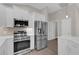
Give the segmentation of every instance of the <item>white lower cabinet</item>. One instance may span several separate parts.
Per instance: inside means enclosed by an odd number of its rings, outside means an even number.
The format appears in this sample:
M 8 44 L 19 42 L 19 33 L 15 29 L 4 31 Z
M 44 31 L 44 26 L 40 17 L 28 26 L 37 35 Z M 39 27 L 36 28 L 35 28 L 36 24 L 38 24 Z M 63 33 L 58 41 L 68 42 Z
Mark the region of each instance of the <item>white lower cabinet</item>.
M 67 53 L 66 48 L 67 44 L 67 40 L 65 39 L 58 39 L 58 54 L 61 55 L 66 55 Z
M 71 38 L 65 39 L 59 38 L 58 41 L 58 54 L 61 55 L 79 55 L 79 44 L 76 40 L 75 38 L 74 40 L 70 39 Z
M 68 44 L 66 48 L 67 48 L 67 54 L 70 55 L 79 55 L 79 44 L 70 40 L 69 42 L 68 40 Z
M 0 48 L 0 55 L 6 55 L 5 50 L 6 49 L 5 46 L 2 45 Z
M 12 38 L 8 38 L 6 42 L 6 43 L 5 47 L 6 45 L 5 54 L 8 55 L 13 55 L 14 53 L 13 43 L 13 39 Z
M 13 38 L 7 38 L 0 47 L 0 55 L 13 55 L 14 53 L 13 42 Z

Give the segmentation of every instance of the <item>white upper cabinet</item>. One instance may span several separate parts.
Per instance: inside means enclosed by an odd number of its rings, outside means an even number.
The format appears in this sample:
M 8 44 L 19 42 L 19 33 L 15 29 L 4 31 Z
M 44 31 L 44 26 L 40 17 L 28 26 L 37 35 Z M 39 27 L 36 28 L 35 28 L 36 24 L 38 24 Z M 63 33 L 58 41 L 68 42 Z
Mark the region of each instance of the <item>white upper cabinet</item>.
M 6 8 L 2 5 L 0 5 L 0 27 L 5 27 L 6 25 L 6 16 L 7 12 L 6 14 Z
M 13 27 L 14 25 L 14 18 L 15 18 L 19 20 L 29 20 L 31 16 L 30 15 L 28 11 L 16 8 L 13 8 L 2 5 L 0 5 L 0 27 Z
M 3 5 L 0 5 L 0 27 L 13 27 L 13 18 L 12 13 L 13 13 L 12 9 L 7 7 Z
M 6 23 L 6 27 L 13 27 L 14 25 L 13 17 L 14 19 L 13 14 L 13 10 L 10 8 L 6 8 L 7 15 L 5 16 L 7 16 Z
M 20 11 L 16 9 L 14 9 L 13 12 L 13 17 L 18 19 L 18 20 L 22 18 L 21 15 Z
M 11 7 L 2 5 L 0 5 L 0 27 L 14 27 L 14 18 L 18 19 L 19 20 L 25 20 L 32 21 L 34 17 L 34 20 L 45 21 L 46 21 L 46 19 L 45 15 L 38 13 L 35 12 L 33 15 L 34 15 L 32 18 L 32 14 L 27 10 L 24 10 L 20 8 L 15 6 Z
M 35 17 L 34 15 L 35 19 L 35 20 L 44 21 L 46 21 L 46 19 L 45 15 L 39 13 L 35 13 Z
M 13 13 L 13 17 L 18 19 L 19 20 L 28 20 L 30 15 L 28 11 L 26 10 L 20 9 L 22 8 L 14 7 Z

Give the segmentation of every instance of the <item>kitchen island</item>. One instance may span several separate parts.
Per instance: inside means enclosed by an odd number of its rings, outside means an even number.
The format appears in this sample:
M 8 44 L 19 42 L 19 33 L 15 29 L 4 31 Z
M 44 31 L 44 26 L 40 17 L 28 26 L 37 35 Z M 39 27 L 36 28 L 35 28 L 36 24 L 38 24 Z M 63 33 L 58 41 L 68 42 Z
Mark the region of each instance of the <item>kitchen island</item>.
M 62 36 L 58 37 L 58 54 L 61 55 L 79 55 L 79 37 L 77 36 L 72 36 L 68 35 L 70 36 L 64 35 L 66 36 Z
M 6 36 L 0 36 L 0 55 L 13 55 L 13 50 L 14 52 L 13 47 L 13 36 L 12 35 L 8 35 Z

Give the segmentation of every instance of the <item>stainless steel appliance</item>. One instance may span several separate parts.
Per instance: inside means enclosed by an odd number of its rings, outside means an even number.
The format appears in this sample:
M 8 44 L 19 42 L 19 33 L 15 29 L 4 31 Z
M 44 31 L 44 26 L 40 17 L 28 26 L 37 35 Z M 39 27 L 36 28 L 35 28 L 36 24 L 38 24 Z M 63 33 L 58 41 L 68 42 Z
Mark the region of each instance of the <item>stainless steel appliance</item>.
M 30 49 L 30 36 L 27 36 L 26 31 L 18 31 L 14 33 L 14 54 L 18 55 L 17 54 L 27 53 L 27 50 L 29 53 Z
M 48 33 L 47 26 L 48 28 L 47 22 L 39 21 L 35 21 L 34 28 L 35 26 L 35 49 L 39 50 L 45 48 L 46 48 L 48 43 L 47 44 L 48 39 L 48 35 L 47 31 Z
M 19 52 L 17 51 L 23 50 L 29 48 L 30 48 L 30 40 L 23 40 L 25 41 L 20 41 L 14 42 L 14 49 L 15 47 L 14 52 Z
M 14 27 L 24 27 L 28 26 L 28 21 L 23 19 L 18 19 L 14 18 Z
M 27 36 L 27 33 L 25 29 L 26 29 L 28 25 L 28 21 L 20 20 L 14 19 L 14 29 L 15 27 L 14 36 L 14 53 L 15 55 L 20 54 L 26 54 L 31 51 L 30 48 L 30 36 Z

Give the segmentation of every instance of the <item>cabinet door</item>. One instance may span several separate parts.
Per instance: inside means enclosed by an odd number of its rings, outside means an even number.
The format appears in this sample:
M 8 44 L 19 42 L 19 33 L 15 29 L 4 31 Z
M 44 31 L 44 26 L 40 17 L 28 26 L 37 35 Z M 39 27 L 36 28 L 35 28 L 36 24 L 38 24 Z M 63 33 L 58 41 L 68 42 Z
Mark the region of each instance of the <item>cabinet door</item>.
M 58 54 L 61 55 L 67 55 L 67 43 L 68 45 L 67 39 L 58 38 Z
M 6 46 L 5 53 L 7 55 L 13 55 L 14 53 L 13 42 L 13 38 L 8 38 L 6 42 L 5 48 Z
M 67 48 L 66 46 L 67 50 L 67 54 L 70 55 L 79 55 L 79 44 L 73 41 L 69 40 L 68 43 Z
M 14 51 L 13 44 L 13 38 L 7 38 L 3 39 L 5 40 L 1 46 L 0 47 L 0 55 L 13 55 L 13 49 Z
M 9 8 L 6 8 L 7 12 L 7 23 L 6 27 L 13 27 L 14 23 L 13 18 L 13 10 Z
M 46 48 L 47 46 L 47 38 L 43 38 L 45 39 L 42 39 L 42 48 Z
M 6 55 L 5 51 L 6 47 L 5 48 L 6 43 L 4 42 L 0 47 L 0 55 Z
M 6 8 L 2 5 L 0 5 L 0 27 L 5 27 L 6 25 Z
M 37 36 L 36 41 L 36 49 L 38 50 L 42 49 L 42 43 L 41 36 Z

